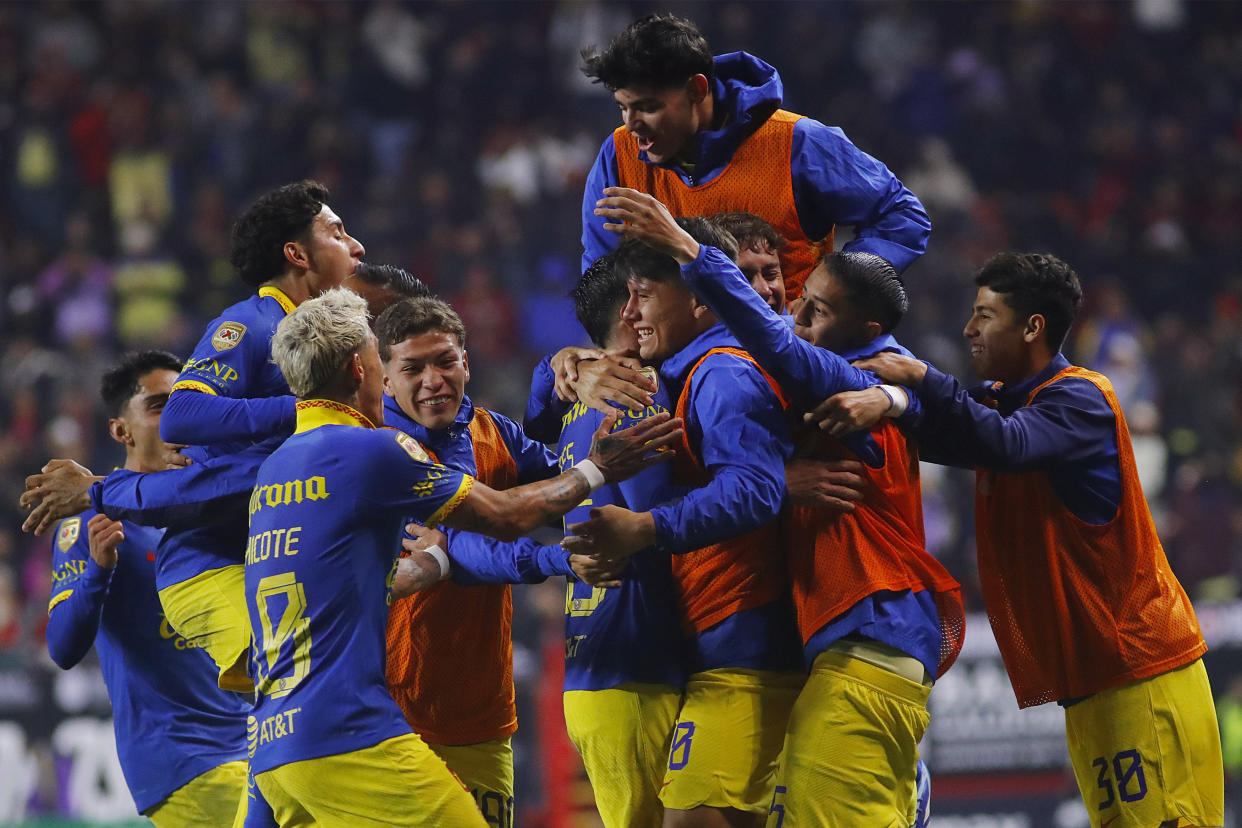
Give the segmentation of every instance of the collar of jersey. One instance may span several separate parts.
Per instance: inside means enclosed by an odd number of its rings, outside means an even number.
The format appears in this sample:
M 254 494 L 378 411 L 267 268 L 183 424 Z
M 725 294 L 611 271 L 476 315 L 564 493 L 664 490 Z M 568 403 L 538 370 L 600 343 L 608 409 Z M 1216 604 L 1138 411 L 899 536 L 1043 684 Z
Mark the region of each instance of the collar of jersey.
M 367 417 L 348 405 L 334 401 L 322 399 L 309 399 L 296 402 L 296 426 L 295 433 L 302 433 L 324 425 L 337 425 L 360 426 L 366 428 L 376 427 Z
M 261 297 L 267 297 L 275 299 L 280 305 L 284 311 L 286 315 L 293 312 L 296 306 L 288 296 L 278 288 L 266 285 L 259 288 L 258 295 Z

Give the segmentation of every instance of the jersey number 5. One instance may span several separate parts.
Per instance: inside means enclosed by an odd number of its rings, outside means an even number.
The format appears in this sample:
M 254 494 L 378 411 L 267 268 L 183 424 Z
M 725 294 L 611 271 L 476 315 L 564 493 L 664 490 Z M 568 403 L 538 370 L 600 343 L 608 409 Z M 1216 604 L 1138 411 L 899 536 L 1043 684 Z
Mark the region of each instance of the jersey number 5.
M 257 686 L 258 691 L 273 698 L 278 698 L 287 695 L 305 678 L 309 670 L 311 640 L 304 588 L 291 571 L 265 577 L 259 581 L 255 599 L 262 626 L 262 638 L 255 643 L 263 655 L 257 665 L 261 674 Z M 292 658 L 293 668 L 289 675 L 274 678 L 271 674 L 286 643 L 291 640 L 293 644 Z M 273 623 L 273 608 L 283 607 L 277 622 Z

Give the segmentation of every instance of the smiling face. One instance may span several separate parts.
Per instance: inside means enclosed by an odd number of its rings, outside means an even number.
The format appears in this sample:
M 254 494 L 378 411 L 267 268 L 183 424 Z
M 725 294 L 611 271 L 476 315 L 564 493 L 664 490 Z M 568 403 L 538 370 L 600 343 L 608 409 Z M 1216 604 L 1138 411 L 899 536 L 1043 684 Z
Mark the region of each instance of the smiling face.
M 470 376 L 467 354 L 454 334 L 440 331 L 429 331 L 405 339 L 391 346 L 391 356 L 384 365 L 385 393 L 395 399 L 404 413 L 429 430 L 443 429 L 453 423 L 464 399 L 466 385 Z
M 1030 320 L 1021 318 L 1004 300 L 1003 295 L 992 290 L 984 285 L 978 289 L 971 316 L 962 332 L 969 344 L 972 365 L 979 379 L 999 381 L 1008 384 L 1019 382 L 1031 373 L 1031 344 L 1034 340 L 1036 332 L 1032 330 L 1031 321 L 1043 317 L 1035 316 Z
M 341 286 L 354 272 L 366 251 L 361 243 L 346 233 L 341 219 L 325 204 L 312 221 L 309 239 L 305 247 L 308 267 L 307 278 L 311 296 L 315 297 L 331 289 Z
M 785 288 L 779 256 L 766 241 L 759 240 L 752 246 L 744 246 L 740 248 L 736 264 L 751 285 L 776 313 L 782 313 L 785 306 Z
M 691 79 L 685 86 L 662 89 L 635 87 L 617 89 L 613 96 L 619 107 L 624 127 L 636 137 L 640 151 L 646 152 L 649 160 L 654 163 L 667 163 L 681 154 L 691 138 L 700 129 L 701 113 L 697 104 L 695 79 Z M 706 89 L 706 79 L 703 77 L 701 86 Z
M 649 362 L 661 362 L 684 348 L 704 329 L 703 319 L 706 309 L 696 303 L 692 293 L 678 281 L 660 281 L 632 276 L 628 281 L 629 299 L 622 310 L 622 319 L 634 329 L 637 336 L 640 359 Z
M 849 300 L 849 295 L 841 281 L 831 275 L 824 263 L 820 262 L 813 270 L 804 284 L 802 296 L 794 313 L 795 335 L 817 346 L 840 353 L 863 346 L 878 334 L 879 324 L 868 322 Z M 874 325 L 874 332 L 868 328 L 868 324 Z

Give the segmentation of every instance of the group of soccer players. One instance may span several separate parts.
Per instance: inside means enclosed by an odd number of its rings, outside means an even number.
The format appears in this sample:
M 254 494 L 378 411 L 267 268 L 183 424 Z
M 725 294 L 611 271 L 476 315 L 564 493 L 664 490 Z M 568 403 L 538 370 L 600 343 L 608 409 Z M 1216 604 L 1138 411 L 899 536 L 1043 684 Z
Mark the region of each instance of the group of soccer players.
M 103 379 L 111 436 L 126 447 L 126 465 L 103 478 L 64 460 L 29 478 L 23 499 L 33 531 L 59 523 L 47 642 L 56 662 L 69 668 L 96 642 L 113 704 L 121 763 L 138 808 L 158 825 L 514 825 L 511 584 L 567 576 L 565 717 L 607 826 L 910 826 L 927 823 L 927 775 L 917 756 L 935 683 L 957 656 L 965 627 L 959 584 L 925 549 L 919 488 L 919 458 L 976 469 L 979 570 L 987 609 L 1020 706 L 1054 702 L 1065 706 L 1070 755 L 1093 826 L 1221 826 L 1224 817 L 1220 750 L 1195 613 L 1167 564 L 1138 483 L 1124 417 L 1106 378 L 1070 364 L 1059 351 L 1082 300 L 1077 274 L 1051 254 L 1000 253 L 981 268 L 965 334 L 982 387 L 969 389 L 908 353 L 892 336 L 910 301 L 898 274 L 924 250 L 931 224 L 914 194 L 836 129 L 781 109 L 781 83 L 773 67 L 743 52 L 715 58 L 691 22 L 657 15 L 633 23 L 584 67 L 614 94 L 625 124 L 605 140 L 583 196 L 584 271 L 573 293 L 577 317 L 596 348 L 568 348 L 536 367 L 524 426 L 470 402 L 466 331 L 455 311 L 400 268 L 370 266 L 317 183 L 294 183 L 261 196 L 234 225 L 232 262 L 256 295 L 223 311 L 185 363 L 158 351 L 129 356 Z M 564 515 L 563 544 L 544 546 L 524 536 Z M 852 224 L 855 238 L 833 253 L 832 228 Z

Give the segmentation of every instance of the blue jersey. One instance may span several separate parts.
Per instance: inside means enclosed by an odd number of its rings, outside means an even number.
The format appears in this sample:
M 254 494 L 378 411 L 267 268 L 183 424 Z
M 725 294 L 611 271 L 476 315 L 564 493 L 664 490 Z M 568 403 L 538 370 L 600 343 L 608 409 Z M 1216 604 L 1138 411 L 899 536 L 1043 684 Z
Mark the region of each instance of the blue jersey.
M 474 478 L 429 461 L 424 450 L 410 436 L 392 429 L 375 430 L 365 417 L 345 405 L 322 400 L 298 402 L 298 430 L 261 465 L 250 504 L 250 534 L 246 549 L 245 595 L 254 637 L 252 663 L 257 699 L 248 729 L 251 770 L 258 774 L 286 763 L 359 750 L 412 731 L 385 686 L 385 635 L 391 586 L 404 522 L 411 516 L 433 526 L 466 499 Z
M 164 618 L 155 587 L 154 551 L 163 531 L 125 522 L 116 568 L 106 571 L 89 556 L 87 523 L 96 512 L 90 510 L 58 524 L 47 635 L 48 649 L 56 663 L 66 669 L 79 662 L 94 643 L 112 706 L 118 755 L 125 779 L 139 811 L 150 809 L 193 778 L 224 763 L 245 759 L 244 728 L 249 704 L 239 696 L 217 688 L 217 668 L 205 652 L 188 646 Z
M 205 447 L 205 456 L 227 455 L 275 434 L 287 435 L 294 425 L 294 400 L 280 370 L 271 357 L 271 340 L 280 321 L 296 306 L 277 288 L 265 286 L 255 295 L 226 309 L 208 328 L 184 366 L 161 417 L 161 437 L 170 442 Z
M 209 458 L 186 467 L 151 473 L 116 470 L 92 487 L 90 493 L 92 507 L 114 519 L 128 520 L 145 526 L 168 527 L 156 548 L 155 580 L 157 589 L 163 589 L 209 570 L 239 564 L 243 561 L 247 529 L 246 506 L 259 466 L 284 438 L 274 437 L 231 456 Z
M 566 600 L 566 650 L 564 690 L 604 690 L 629 681 L 682 686 L 684 649 L 668 552 L 655 546 L 638 551 L 628 563 L 619 588 L 599 588 L 568 578 Z M 670 463 L 654 465 L 622 483 L 604 485 L 564 517 L 566 525 L 587 520 L 592 507 L 614 504 L 638 512 L 648 511 L 670 487 Z M 559 464 L 563 471 L 586 458 L 605 415 L 578 402 L 563 416 L 559 447 Z M 653 395 L 654 403 L 644 409 L 626 412 L 614 427 L 618 430 L 670 409 L 669 397 L 662 383 Z

